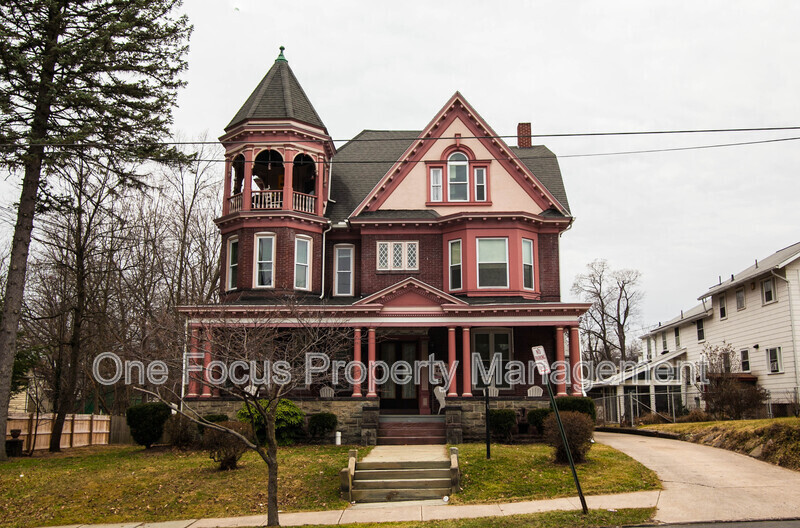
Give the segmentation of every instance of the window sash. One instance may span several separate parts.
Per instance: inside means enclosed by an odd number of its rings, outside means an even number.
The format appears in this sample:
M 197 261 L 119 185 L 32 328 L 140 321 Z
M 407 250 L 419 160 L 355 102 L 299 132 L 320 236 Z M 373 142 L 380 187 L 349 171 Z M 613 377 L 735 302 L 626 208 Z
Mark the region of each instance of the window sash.
M 677 326 L 674 330 L 674 334 L 675 342 L 676 349 L 680 347 L 680 330 Z
M 766 350 L 767 355 L 768 367 L 770 373 L 778 373 L 782 372 L 782 362 L 781 347 L 776 347 L 774 348 L 770 348 Z
M 745 309 L 746 305 L 745 290 L 741 288 L 736 291 L 736 298 L 737 310 L 741 310 Z
M 310 252 L 311 240 L 300 238 L 296 238 L 295 249 L 295 276 L 294 285 L 295 289 L 299 289 L 306 290 L 310 289 L 309 280 L 310 256 Z
M 353 265 L 354 247 L 343 246 L 345 247 L 335 247 L 335 263 L 336 263 L 334 292 L 338 296 L 349 296 L 353 295 L 353 287 L 354 283 L 353 278 Z
M 508 288 L 508 238 L 477 238 L 478 280 L 478 288 Z M 496 242 L 502 242 L 502 250 L 500 245 Z
M 377 262 L 377 269 L 380 271 L 416 271 L 419 267 L 419 246 L 418 241 L 383 241 L 377 243 L 377 250 L 376 254 Z
M 719 311 L 720 319 L 724 319 L 727 318 L 727 313 L 726 296 L 725 294 L 721 294 L 719 298 Z
M 443 198 L 442 193 L 442 168 L 435 167 L 430 169 L 430 200 L 433 202 L 441 202 Z
M 750 372 L 749 350 L 745 349 L 740 351 L 740 360 L 741 370 L 744 372 Z
M 699 341 L 703 341 L 705 340 L 704 335 L 704 329 L 703 320 L 701 319 L 696 322 L 697 332 L 697 340 Z
M 772 278 L 762 281 L 762 299 L 764 304 L 770 303 L 775 301 L 774 283 Z
M 534 289 L 534 267 L 533 262 L 534 258 L 533 251 L 533 241 L 529 239 L 522 239 L 522 260 L 523 282 L 523 288 L 530 289 Z
M 666 352 L 668 349 L 667 339 L 666 332 L 662 330 L 661 334 L 662 346 L 662 351 Z
M 458 240 L 453 240 L 449 242 L 449 284 L 450 290 L 458 290 L 462 289 L 462 256 L 461 252 L 462 248 L 460 239 Z
M 448 201 L 452 201 L 456 202 L 469 200 L 469 192 L 468 161 L 465 155 L 457 152 L 450 156 L 447 167 L 448 171 Z
M 475 201 L 487 201 L 486 182 L 486 168 L 482 167 L 479 167 L 474 169 L 475 193 Z
M 272 287 L 274 276 L 274 252 L 275 238 L 272 236 L 256 236 L 256 287 Z
M 237 288 L 238 278 L 238 239 L 233 239 L 228 242 L 228 289 L 231 290 Z

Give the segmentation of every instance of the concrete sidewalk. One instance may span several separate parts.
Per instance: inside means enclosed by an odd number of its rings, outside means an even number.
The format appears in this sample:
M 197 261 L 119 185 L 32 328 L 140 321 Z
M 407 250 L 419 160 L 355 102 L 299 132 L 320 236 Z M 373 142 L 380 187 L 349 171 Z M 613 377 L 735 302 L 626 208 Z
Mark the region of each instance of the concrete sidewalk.
M 281 526 L 322 525 L 332 525 L 369 522 L 400 522 L 468 518 L 494 517 L 555 511 L 581 510 L 580 502 L 577 496 L 567 498 L 486 505 L 463 505 L 453 506 L 431 503 L 439 501 L 419 501 L 420 503 L 406 504 L 400 503 L 373 505 L 367 508 L 353 508 L 315 512 L 282 513 L 279 517 Z M 159 522 L 160 523 L 131 523 L 92 525 L 69 525 L 69 527 L 49 527 L 57 528 L 234 528 L 262 526 L 266 524 L 266 515 L 254 516 Z M 648 491 L 623 494 L 591 496 L 586 497 L 588 508 L 595 509 L 647 508 L 658 505 L 660 491 Z

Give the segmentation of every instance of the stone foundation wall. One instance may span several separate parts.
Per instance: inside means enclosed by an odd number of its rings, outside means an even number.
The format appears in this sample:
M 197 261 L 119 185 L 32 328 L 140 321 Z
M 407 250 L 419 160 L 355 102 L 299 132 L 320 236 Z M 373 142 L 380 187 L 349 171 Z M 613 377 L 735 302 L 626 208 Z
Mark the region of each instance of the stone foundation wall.
M 461 434 L 464 442 L 481 441 L 485 438 L 485 402 L 480 398 L 446 398 L 447 406 L 460 407 Z M 549 407 L 549 400 L 537 398 L 515 398 L 501 399 L 499 398 L 490 400 L 490 409 L 512 409 L 518 412 L 518 421 L 526 421 L 527 412 L 532 409 Z M 448 422 L 457 421 L 458 417 L 451 417 L 448 413 Z
M 361 444 L 362 436 L 361 432 L 362 428 L 361 420 L 363 407 L 376 405 L 376 401 L 363 398 L 335 398 L 333 399 L 291 399 L 295 404 L 306 413 L 306 418 L 313 414 L 324 412 L 330 412 L 336 415 L 338 420 L 337 431 L 342 431 L 342 444 Z M 225 414 L 231 419 L 235 419 L 236 413 L 244 404 L 238 400 L 227 400 L 209 399 L 186 401 L 188 405 L 202 415 L 214 413 Z

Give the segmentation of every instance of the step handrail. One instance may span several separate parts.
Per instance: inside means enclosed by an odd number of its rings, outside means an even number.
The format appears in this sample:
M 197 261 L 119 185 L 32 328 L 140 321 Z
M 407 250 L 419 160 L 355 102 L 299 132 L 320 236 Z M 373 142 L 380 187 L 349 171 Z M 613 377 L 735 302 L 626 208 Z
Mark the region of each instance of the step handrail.
M 357 449 L 350 449 L 348 453 L 348 466 L 340 471 L 340 490 L 342 499 L 352 502 L 352 495 L 353 483 L 358 455 Z

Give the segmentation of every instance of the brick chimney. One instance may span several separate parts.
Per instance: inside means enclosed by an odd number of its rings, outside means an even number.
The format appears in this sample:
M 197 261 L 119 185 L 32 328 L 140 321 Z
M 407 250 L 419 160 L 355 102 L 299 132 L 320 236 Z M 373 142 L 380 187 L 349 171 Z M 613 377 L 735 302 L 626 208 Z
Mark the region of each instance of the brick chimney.
M 517 143 L 518 147 L 523 148 L 528 148 L 532 146 L 531 141 L 531 123 L 519 123 L 517 130 L 518 139 Z

